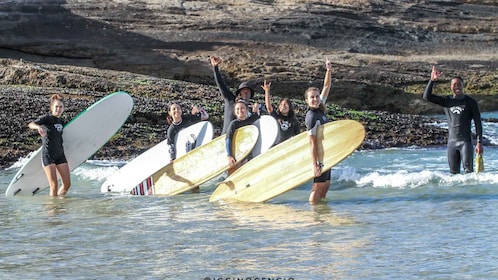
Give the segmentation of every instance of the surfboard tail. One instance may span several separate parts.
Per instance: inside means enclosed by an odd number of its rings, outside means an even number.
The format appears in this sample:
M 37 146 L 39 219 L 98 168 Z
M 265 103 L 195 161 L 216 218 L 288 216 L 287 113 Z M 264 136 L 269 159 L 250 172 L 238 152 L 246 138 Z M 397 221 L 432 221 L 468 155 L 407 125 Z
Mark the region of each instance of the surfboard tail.
M 132 189 L 130 193 L 131 195 L 142 196 L 154 195 L 153 179 L 151 176 L 143 181 L 138 185 Z

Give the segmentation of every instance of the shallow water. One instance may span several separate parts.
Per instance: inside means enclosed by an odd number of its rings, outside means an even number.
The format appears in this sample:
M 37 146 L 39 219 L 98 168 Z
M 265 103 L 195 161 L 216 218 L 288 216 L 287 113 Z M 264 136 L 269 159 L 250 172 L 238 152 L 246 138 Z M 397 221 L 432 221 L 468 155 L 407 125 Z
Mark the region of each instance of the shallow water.
M 308 205 L 309 183 L 263 204 L 209 203 L 209 196 L 216 186 L 216 181 L 203 185 L 200 192 L 170 197 L 135 197 L 123 195 L 107 195 L 100 193 L 100 184 L 118 168 L 107 162 L 86 162 L 72 173 L 73 186 L 65 199 L 49 198 L 46 192 L 34 197 L 0 197 L 0 229 L 1 233 L 0 274 L 6 279 L 245 279 L 388 279 L 498 279 L 497 251 L 498 209 L 497 171 L 498 148 L 485 147 L 485 172 L 480 174 L 450 175 L 447 170 L 445 147 L 428 149 L 396 149 L 356 152 L 333 169 L 331 190 L 325 202 L 314 206 Z M 17 170 L 16 166 L 0 172 L 0 193 L 4 191 Z M 496 124 L 486 124 L 487 132 L 497 133 Z

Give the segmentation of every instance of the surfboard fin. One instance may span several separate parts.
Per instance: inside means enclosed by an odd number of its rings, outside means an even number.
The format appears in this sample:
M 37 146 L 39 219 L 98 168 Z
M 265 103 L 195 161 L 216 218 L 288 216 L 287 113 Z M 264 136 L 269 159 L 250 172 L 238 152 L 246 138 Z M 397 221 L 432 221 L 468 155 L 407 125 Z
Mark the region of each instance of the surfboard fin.
M 32 195 L 35 195 L 40 189 L 38 186 L 32 193 Z
M 15 180 L 10 184 L 15 184 L 20 178 L 24 176 L 24 173 L 23 173 L 19 174 L 19 175 L 15 177 Z
M 476 154 L 475 165 L 476 163 L 475 172 L 478 173 L 483 172 L 484 170 L 484 165 L 483 158 L 482 154 Z
M 195 135 L 194 134 L 190 134 L 188 138 L 188 141 L 186 143 L 186 151 L 188 152 L 194 149 L 195 149 L 196 145 L 196 140 L 197 140 Z

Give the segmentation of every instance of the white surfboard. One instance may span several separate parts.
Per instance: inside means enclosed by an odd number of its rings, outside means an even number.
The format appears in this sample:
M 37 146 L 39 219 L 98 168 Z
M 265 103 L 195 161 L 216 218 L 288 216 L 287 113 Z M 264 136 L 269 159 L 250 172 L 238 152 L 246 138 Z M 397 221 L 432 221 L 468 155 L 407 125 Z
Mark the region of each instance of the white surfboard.
M 116 92 L 103 98 L 80 113 L 64 127 L 63 134 L 64 151 L 71 171 L 76 168 L 90 157 L 102 147 L 121 127 L 127 119 L 133 107 L 133 99 L 127 92 Z M 20 169 L 14 177 L 6 190 L 6 196 L 34 195 L 48 188 L 48 182 L 41 163 L 41 148 L 37 149 Z
M 129 193 L 135 188 L 139 188 L 136 192 L 141 193 L 141 183 L 146 185 L 148 178 L 166 165 L 170 163 L 169 146 L 166 139 L 144 152 L 112 174 L 101 186 L 101 192 L 106 193 L 114 192 L 121 193 Z M 195 148 L 207 143 L 213 139 L 213 125 L 208 121 L 203 121 L 192 125 L 184 129 L 180 130 L 176 137 L 175 144 L 177 151 L 177 158 L 185 154 L 189 151 Z
M 263 115 L 253 123 L 259 130 L 259 137 L 253 150 L 251 154 L 253 158 L 265 152 L 273 146 L 278 136 L 279 131 L 279 127 L 278 123 L 275 118 L 269 115 Z

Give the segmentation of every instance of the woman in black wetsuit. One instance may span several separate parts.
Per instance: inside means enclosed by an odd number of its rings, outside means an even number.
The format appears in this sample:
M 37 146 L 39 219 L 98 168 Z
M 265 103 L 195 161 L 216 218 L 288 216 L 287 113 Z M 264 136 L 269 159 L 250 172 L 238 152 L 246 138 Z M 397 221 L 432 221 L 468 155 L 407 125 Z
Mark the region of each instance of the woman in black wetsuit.
M 309 108 L 306 114 L 305 123 L 308 133 L 311 152 L 312 163 L 312 167 L 315 177 L 313 181 L 312 190 L 309 197 L 309 201 L 313 204 L 318 202 L 325 197 L 330 185 L 330 169 L 322 172 L 322 163 L 318 161 L 317 142 L 317 127 L 328 122 L 328 118 L 325 112 L 325 104 L 331 88 L 331 63 L 327 58 L 326 63 L 326 73 L 322 90 L 315 87 L 308 88 L 305 92 L 305 100 Z
M 176 136 L 180 130 L 198 122 L 202 121 L 207 120 L 209 116 L 207 112 L 201 107 L 195 106 L 192 107 L 191 114 L 184 114 L 179 104 L 173 102 L 168 109 L 168 115 L 167 120 L 170 125 L 167 131 L 167 143 L 169 146 L 169 150 L 170 160 L 172 161 L 176 159 L 176 151 L 175 140 Z
M 41 156 L 43 169 L 47 177 L 50 189 L 50 196 L 65 196 L 71 185 L 69 166 L 66 159 L 63 146 L 63 139 L 62 137 L 64 125 L 67 123 L 61 118 L 61 116 L 65 109 L 62 96 L 58 94 L 55 94 L 50 97 L 50 113 L 40 117 L 34 121 L 29 123 L 28 126 L 31 129 L 37 130 L 42 138 L 42 149 Z M 59 190 L 58 186 L 57 171 L 61 178 L 62 184 Z
M 237 129 L 244 126 L 249 125 L 253 123 L 260 118 L 259 105 L 258 103 L 253 104 L 253 113 L 248 117 L 249 105 L 242 99 L 238 99 L 234 105 L 234 109 L 235 119 L 230 122 L 227 129 L 226 138 L 226 149 L 228 161 L 230 168 L 228 171 L 228 175 L 232 174 L 233 172 L 245 163 L 245 161 L 241 161 L 238 163 L 236 163 L 236 159 L 232 153 L 232 144 L 234 134 Z
M 275 141 L 275 145 L 280 143 L 300 133 L 300 126 L 299 122 L 295 116 L 294 110 L 291 101 L 287 98 L 282 98 L 276 111 L 271 104 L 270 96 L 270 92 L 271 82 L 268 82 L 265 80 L 263 85 L 261 86 L 265 92 L 265 101 L 266 109 L 270 115 L 276 119 L 279 125 L 279 134 L 277 140 Z

